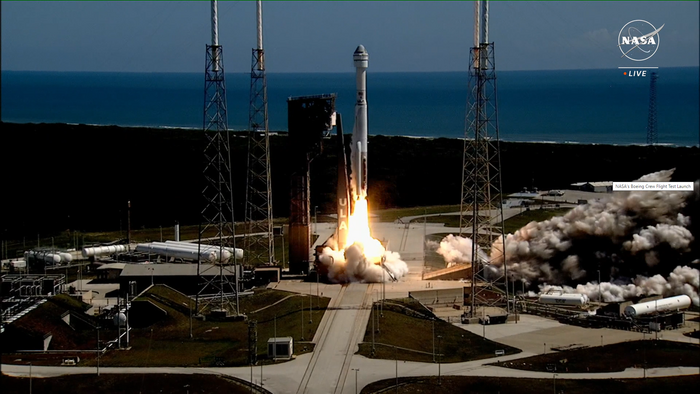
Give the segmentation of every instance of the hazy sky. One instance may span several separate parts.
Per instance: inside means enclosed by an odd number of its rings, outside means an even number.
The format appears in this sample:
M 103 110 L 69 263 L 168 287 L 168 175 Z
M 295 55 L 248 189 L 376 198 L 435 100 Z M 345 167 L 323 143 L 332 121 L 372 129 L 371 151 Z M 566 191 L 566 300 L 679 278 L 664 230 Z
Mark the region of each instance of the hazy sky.
M 2 1 L 1 40 L 3 70 L 162 72 L 203 72 L 205 58 L 204 49 L 210 38 L 210 1 L 174 2 L 131 2 L 82 1 L 22 2 Z M 473 1 L 423 2 L 404 1 L 320 2 L 271 1 L 263 3 L 264 37 L 268 72 L 353 72 L 352 53 L 358 44 L 364 44 L 370 55 L 370 70 L 376 72 L 407 71 L 464 71 L 473 39 Z M 699 65 L 699 2 L 642 1 L 638 2 L 513 2 L 491 1 L 490 29 L 491 41 L 495 41 L 497 70 L 614 68 L 619 66 L 640 65 L 622 58 L 617 46 L 617 36 L 623 25 L 634 19 L 645 19 L 657 27 L 665 23 L 658 52 L 644 65 L 666 67 Z M 250 72 L 251 48 L 255 45 L 255 1 L 219 1 L 220 41 L 224 48 L 224 59 L 227 72 Z

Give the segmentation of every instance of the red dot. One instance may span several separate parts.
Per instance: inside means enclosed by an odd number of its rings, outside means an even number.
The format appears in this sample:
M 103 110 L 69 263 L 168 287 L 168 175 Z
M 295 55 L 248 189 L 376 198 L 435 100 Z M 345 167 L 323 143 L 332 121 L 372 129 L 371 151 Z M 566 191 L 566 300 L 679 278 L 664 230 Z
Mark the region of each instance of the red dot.
M 627 75 L 627 72 L 622 73 L 625 75 Z

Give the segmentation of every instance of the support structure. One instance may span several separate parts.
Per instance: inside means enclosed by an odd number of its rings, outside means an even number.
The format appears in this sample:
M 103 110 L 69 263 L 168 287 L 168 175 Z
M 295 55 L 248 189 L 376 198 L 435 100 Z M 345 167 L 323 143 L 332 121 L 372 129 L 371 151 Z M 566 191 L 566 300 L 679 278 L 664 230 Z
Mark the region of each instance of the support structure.
M 493 243 L 500 238 L 504 241 L 499 137 L 497 113 L 497 94 L 494 49 L 494 44 L 488 42 L 488 1 L 475 1 L 475 29 L 474 46 L 470 50 L 469 83 L 463 163 L 460 226 L 460 236 L 471 236 L 472 242 L 471 290 L 468 302 L 470 316 L 475 318 L 479 314 L 485 314 L 488 307 L 498 307 L 509 310 L 505 257 L 503 253 L 491 251 Z M 489 260 L 487 254 L 503 256 L 504 260 L 498 262 Z
M 310 182 L 310 166 L 313 159 L 322 153 L 323 149 L 322 140 L 335 125 L 335 93 L 314 96 L 292 97 L 287 100 L 288 110 L 289 150 L 293 152 L 288 163 L 291 170 L 290 223 L 289 238 L 290 249 L 289 258 L 289 265 L 290 273 L 297 274 L 305 274 L 310 271 L 311 253 Z
M 212 26 L 212 45 L 206 45 L 204 113 L 203 129 L 206 140 L 204 151 L 205 160 L 203 173 L 205 185 L 202 193 L 205 200 L 199 234 L 199 253 L 205 237 L 220 247 L 218 255 L 222 259 L 224 255 L 223 249 L 227 247 L 235 247 L 231 161 L 230 148 L 230 134 L 228 130 L 226 92 L 222 48 L 218 42 L 217 0 L 212 0 L 211 4 Z M 201 289 L 196 298 L 197 313 L 238 314 L 238 288 L 239 272 L 237 259 L 234 252 L 231 260 L 220 260 L 212 265 L 205 265 L 198 261 L 198 277 Z M 235 284 L 228 279 L 230 268 L 223 266 L 231 264 L 235 266 Z
M 247 183 L 245 212 L 246 228 L 246 234 L 244 240 L 244 249 L 246 253 L 245 263 L 249 266 L 271 265 L 275 262 L 274 251 L 273 220 L 270 163 L 270 155 L 266 77 L 264 51 L 262 43 L 262 10 L 261 0 L 257 0 L 257 47 L 252 50 L 249 116 L 248 153 Z
M 657 122 L 656 90 L 656 82 L 658 78 L 657 72 L 651 72 L 650 84 L 649 105 L 648 113 L 647 134 L 647 144 L 653 145 L 658 143 Z

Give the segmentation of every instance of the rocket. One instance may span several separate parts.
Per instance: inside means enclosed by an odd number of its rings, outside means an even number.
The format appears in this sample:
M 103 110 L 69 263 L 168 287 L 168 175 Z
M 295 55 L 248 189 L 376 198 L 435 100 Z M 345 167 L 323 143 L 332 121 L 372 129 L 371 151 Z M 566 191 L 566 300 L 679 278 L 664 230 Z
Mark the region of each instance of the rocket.
M 356 87 L 357 91 L 355 109 L 355 121 L 353 133 L 351 161 L 352 167 L 352 180 L 353 196 L 356 200 L 366 198 L 367 194 L 367 143 L 368 135 L 367 112 L 366 89 L 366 71 L 368 67 L 368 54 L 363 45 L 359 45 L 353 54 L 354 65 L 356 69 Z

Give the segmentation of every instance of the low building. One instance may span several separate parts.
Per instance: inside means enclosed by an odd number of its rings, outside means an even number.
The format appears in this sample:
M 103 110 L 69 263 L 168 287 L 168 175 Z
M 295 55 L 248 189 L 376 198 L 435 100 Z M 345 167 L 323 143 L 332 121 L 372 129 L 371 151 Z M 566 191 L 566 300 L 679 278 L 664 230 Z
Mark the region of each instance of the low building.
M 267 343 L 268 343 L 268 357 L 276 360 L 281 359 L 291 359 L 293 354 L 293 337 L 277 337 L 275 338 L 270 338 Z
M 218 294 L 219 283 L 212 283 L 212 279 L 223 272 L 224 281 L 229 282 L 230 286 L 224 285 L 224 292 L 234 292 L 235 286 L 235 280 L 234 267 L 229 265 L 222 266 L 207 264 L 201 264 L 198 271 L 198 264 L 182 264 L 167 263 L 163 264 L 126 264 L 119 277 L 120 291 L 125 294 L 129 288 L 129 282 L 136 282 L 136 292 L 140 292 L 151 285 L 156 284 L 164 284 L 187 295 L 204 294 Z M 202 279 L 198 279 L 198 272 Z

